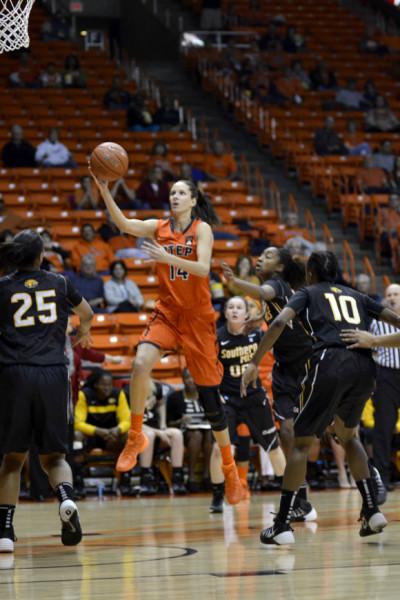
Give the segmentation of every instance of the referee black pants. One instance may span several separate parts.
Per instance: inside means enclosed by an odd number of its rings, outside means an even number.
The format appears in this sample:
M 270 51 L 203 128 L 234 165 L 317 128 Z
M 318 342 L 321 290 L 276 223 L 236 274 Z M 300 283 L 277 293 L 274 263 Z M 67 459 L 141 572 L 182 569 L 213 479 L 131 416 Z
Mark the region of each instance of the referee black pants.
M 398 410 L 400 406 L 400 370 L 378 366 L 376 384 L 376 388 L 373 399 L 375 411 L 374 416 L 375 424 L 373 434 L 373 454 L 374 464 L 378 468 L 385 486 L 390 482 L 390 472 L 392 440 L 398 415 Z

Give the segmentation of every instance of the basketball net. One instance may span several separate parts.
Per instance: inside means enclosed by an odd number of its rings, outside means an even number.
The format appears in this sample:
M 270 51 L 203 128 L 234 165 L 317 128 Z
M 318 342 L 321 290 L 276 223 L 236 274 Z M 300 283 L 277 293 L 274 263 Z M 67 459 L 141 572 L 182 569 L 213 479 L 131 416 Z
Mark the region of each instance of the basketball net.
M 29 41 L 28 25 L 30 12 L 33 6 L 34 0 L 0 0 L 0 53 L 16 50 L 22 47 L 29 47 Z

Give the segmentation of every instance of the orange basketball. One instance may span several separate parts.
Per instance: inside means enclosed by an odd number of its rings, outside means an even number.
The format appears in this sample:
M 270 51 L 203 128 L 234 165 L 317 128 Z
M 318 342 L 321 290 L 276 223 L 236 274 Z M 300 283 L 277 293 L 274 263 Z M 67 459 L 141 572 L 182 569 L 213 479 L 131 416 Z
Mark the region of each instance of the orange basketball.
M 125 149 L 119 144 L 111 142 L 104 142 L 96 147 L 93 151 L 90 157 L 90 166 L 95 176 L 102 180 L 109 181 L 114 181 L 125 176 L 128 170 L 129 162 L 128 155 Z

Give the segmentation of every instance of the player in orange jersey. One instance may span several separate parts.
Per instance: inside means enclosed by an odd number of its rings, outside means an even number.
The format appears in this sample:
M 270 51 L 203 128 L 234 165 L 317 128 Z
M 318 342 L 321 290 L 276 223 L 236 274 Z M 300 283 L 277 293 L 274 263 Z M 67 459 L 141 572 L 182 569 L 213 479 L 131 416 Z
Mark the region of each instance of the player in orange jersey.
M 218 220 L 210 202 L 191 181 L 182 180 L 174 183 L 170 192 L 171 218 L 142 220 L 126 218 L 113 200 L 106 182 L 100 181 L 92 174 L 109 211 L 111 218 L 121 231 L 139 237 L 151 238 L 141 246 L 156 263 L 159 282 L 159 299 L 150 321 L 140 340 L 133 368 L 130 389 L 132 420 L 127 443 L 117 462 L 117 469 L 123 473 L 135 467 L 138 455 L 147 447 L 147 440 L 142 430 L 143 413 L 152 369 L 165 352 L 182 348 L 188 367 L 199 390 L 199 396 L 213 431 L 214 436 L 221 450 L 225 480 L 226 497 L 229 503 L 236 504 L 242 499 L 243 493 L 231 450 L 230 438 L 225 415 L 219 395 L 219 386 L 222 376 L 222 366 L 218 359 L 214 311 L 212 307 L 208 275 L 210 270 L 213 242 L 211 225 Z

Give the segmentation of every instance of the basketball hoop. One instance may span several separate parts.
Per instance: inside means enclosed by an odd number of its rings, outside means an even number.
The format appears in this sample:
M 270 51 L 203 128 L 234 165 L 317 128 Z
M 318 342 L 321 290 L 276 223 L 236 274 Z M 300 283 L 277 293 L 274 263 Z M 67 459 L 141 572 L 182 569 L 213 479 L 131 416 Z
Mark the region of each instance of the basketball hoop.
M 28 27 L 29 17 L 34 1 L 35 0 L 0 0 L 0 53 L 16 50 L 22 47 L 29 47 L 29 38 Z

